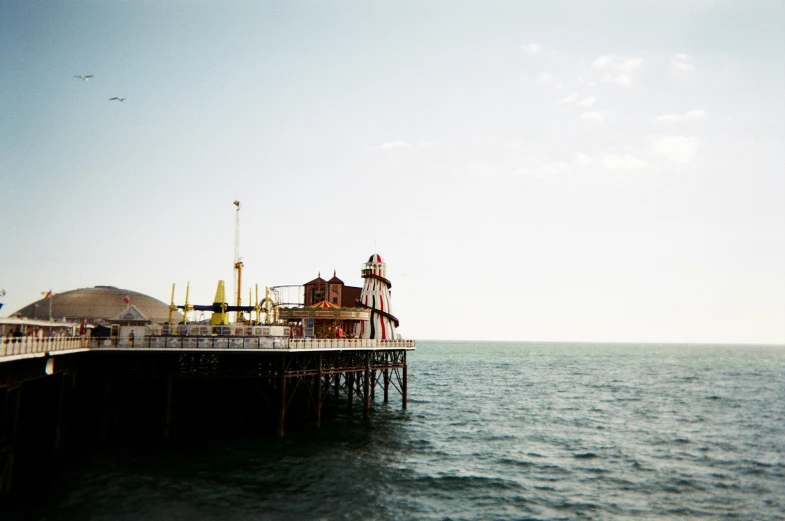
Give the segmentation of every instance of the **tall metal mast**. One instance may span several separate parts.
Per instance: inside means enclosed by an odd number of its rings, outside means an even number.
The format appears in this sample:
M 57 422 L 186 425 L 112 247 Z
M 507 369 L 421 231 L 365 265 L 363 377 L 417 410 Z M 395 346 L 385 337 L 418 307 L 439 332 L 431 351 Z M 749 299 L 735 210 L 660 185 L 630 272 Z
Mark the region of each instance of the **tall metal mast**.
M 242 272 L 243 264 L 240 257 L 239 250 L 239 221 L 240 201 L 236 199 L 233 203 L 236 207 L 235 233 L 234 252 L 234 267 L 236 271 L 235 284 L 235 300 L 237 306 L 241 306 L 241 294 Z M 242 321 L 242 314 L 239 310 L 236 315 L 236 322 Z

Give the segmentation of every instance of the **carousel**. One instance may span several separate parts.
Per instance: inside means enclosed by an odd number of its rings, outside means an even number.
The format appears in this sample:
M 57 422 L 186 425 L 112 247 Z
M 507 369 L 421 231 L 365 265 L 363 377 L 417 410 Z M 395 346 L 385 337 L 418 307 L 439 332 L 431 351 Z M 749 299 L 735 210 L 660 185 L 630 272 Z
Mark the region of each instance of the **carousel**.
M 359 324 L 370 321 L 371 309 L 342 307 L 326 301 L 321 301 L 309 306 L 296 308 L 278 308 L 278 319 L 291 327 L 292 337 L 319 338 L 355 338 L 355 332 Z

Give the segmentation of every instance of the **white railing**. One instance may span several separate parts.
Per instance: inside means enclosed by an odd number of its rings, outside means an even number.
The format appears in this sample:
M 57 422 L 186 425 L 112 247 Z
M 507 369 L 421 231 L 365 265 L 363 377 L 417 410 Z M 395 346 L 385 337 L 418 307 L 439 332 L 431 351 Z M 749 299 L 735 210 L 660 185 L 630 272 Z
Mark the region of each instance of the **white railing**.
M 115 337 L 102 339 L 91 339 L 88 348 L 114 348 L 131 349 L 135 348 L 152 349 L 244 349 L 258 350 L 281 349 L 349 349 L 370 348 L 374 349 L 395 348 L 415 348 L 415 342 L 411 340 L 332 339 L 320 339 L 277 337 L 233 336 L 176 336 L 147 336 L 140 338 Z
M 21 355 L 34 355 L 32 354 L 81 349 L 87 347 L 87 338 L 77 337 L 47 337 L 23 336 L 21 337 L 0 337 L 0 358 Z
M 117 337 L 102 339 L 82 337 L 49 337 L 41 338 L 30 336 L 23 337 L 0 337 L 0 362 L 5 357 L 32 355 L 52 352 L 91 348 L 116 348 L 131 349 L 135 348 L 160 349 L 242 349 L 258 350 L 281 349 L 323 350 L 328 349 L 355 349 L 416 348 L 414 340 L 333 339 L 322 339 L 275 337 L 232 337 L 210 336 L 200 337 L 178 336 L 148 336 L 133 340 Z
M 412 340 L 388 340 L 366 339 L 326 339 L 294 338 L 288 339 L 288 349 L 345 349 L 368 348 L 414 348 L 416 343 Z

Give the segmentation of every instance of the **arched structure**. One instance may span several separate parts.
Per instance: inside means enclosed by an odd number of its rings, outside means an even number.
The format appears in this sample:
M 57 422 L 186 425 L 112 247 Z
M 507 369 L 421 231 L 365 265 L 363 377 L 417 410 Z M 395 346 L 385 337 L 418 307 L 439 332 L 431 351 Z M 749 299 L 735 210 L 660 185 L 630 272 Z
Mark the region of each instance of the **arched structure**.
M 83 288 L 64 292 L 51 295 L 25 306 L 12 315 L 18 315 L 26 318 L 64 320 L 75 322 L 80 322 L 85 319 L 91 323 L 115 318 L 128 307 L 129 303 L 133 305 L 154 323 L 166 323 L 169 312 L 169 307 L 166 303 L 142 293 L 110 286 L 97 286 L 92 288 Z M 173 321 L 178 322 L 182 320 L 182 314 L 178 312 L 173 315 Z

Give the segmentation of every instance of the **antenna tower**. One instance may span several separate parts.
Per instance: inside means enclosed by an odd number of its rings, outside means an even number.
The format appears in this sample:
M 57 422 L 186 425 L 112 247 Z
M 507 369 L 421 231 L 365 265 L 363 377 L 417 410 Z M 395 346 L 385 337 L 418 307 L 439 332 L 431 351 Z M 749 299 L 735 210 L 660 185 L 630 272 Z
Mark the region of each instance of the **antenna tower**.
M 242 272 L 243 264 L 239 252 L 239 221 L 240 201 L 236 199 L 233 203 L 236 207 L 235 231 L 234 252 L 234 268 L 236 272 L 235 281 L 234 295 L 237 306 L 241 306 L 241 294 Z M 242 312 L 238 311 L 237 314 L 236 319 L 237 323 L 242 321 Z

